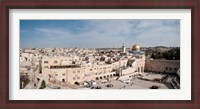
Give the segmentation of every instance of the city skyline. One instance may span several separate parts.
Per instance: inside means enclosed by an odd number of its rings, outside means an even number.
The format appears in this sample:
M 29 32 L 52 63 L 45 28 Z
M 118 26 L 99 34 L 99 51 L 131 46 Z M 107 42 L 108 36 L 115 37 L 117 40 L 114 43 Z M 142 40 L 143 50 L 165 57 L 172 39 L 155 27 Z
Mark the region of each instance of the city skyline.
M 125 43 L 127 47 L 131 47 L 134 43 L 138 43 L 143 47 L 153 47 L 157 46 L 176 47 L 180 47 L 180 20 L 164 20 L 166 19 L 158 20 L 160 19 L 152 20 L 143 20 L 141 19 L 135 20 L 130 20 L 20 20 L 20 48 L 45 48 L 58 47 L 69 48 L 73 47 L 84 48 L 110 48 L 114 47 L 115 48 L 120 47 L 122 43 Z

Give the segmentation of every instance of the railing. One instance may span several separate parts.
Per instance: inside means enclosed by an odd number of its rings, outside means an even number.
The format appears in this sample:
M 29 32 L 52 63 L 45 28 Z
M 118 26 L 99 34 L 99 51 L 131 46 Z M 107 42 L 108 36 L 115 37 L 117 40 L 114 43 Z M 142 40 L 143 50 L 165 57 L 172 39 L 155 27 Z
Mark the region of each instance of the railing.
M 58 66 L 50 66 L 50 69 L 54 69 L 67 68 L 80 68 L 82 66 L 78 65 L 62 65 Z

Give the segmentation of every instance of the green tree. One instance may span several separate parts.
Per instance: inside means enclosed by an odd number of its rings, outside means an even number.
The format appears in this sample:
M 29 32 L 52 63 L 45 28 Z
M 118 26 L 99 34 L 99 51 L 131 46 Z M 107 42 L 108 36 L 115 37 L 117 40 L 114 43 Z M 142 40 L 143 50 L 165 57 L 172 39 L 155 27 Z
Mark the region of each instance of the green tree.
M 42 82 L 42 83 L 39 89 L 44 89 L 46 87 L 46 83 L 43 79 Z

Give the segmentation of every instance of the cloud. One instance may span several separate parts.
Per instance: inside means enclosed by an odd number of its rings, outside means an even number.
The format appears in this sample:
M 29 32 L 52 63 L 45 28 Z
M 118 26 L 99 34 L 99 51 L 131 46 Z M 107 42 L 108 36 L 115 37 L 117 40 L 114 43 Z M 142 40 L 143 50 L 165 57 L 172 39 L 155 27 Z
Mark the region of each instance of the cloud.
M 154 23 L 151 22 L 145 26 L 144 25 L 146 24 L 143 24 L 144 22 L 137 28 L 138 30 L 136 31 L 141 31 L 141 32 L 137 34 L 137 36 L 136 40 L 142 44 L 144 46 L 156 46 L 160 45 L 165 46 L 180 46 L 180 26 L 179 21 L 177 21 L 173 23 L 170 21 L 164 21 L 166 20 L 158 22 L 153 21 Z
M 61 28 L 48 28 L 42 27 L 44 28 L 35 28 L 35 32 L 40 36 L 47 37 L 45 38 L 49 40 L 62 39 L 67 38 L 72 36 L 74 35 L 70 33 L 70 31 L 65 30 Z
M 79 20 L 75 23 L 70 23 L 62 24 L 56 26 L 52 25 L 53 26 L 47 26 L 43 25 L 39 27 L 34 28 L 35 33 L 37 38 L 40 38 L 40 42 L 50 46 L 58 46 L 72 47 L 77 46 L 89 48 L 94 47 L 92 48 L 101 47 L 120 47 L 122 43 L 125 43 L 129 48 L 132 44 L 137 43 L 141 44 L 141 46 L 157 46 L 161 45 L 170 46 L 179 46 L 180 42 L 180 21 L 178 20 L 143 20 L 137 19 L 139 20 Z

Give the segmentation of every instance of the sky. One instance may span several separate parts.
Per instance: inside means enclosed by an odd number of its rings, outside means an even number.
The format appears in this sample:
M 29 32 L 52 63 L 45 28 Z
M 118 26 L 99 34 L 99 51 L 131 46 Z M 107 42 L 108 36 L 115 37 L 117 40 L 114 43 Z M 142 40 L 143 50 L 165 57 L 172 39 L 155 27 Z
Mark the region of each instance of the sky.
M 124 42 L 126 47 L 130 47 L 135 44 L 139 44 L 142 47 L 152 47 L 159 46 L 176 47 L 180 47 L 180 20 L 172 19 L 156 19 L 152 20 L 144 19 L 125 19 L 121 20 L 107 19 L 101 19 L 97 20 L 20 20 L 20 48 L 41 48 L 60 47 L 64 47 L 68 48 L 72 47 L 85 48 L 109 48 L 113 47 L 116 48 L 121 47 Z

